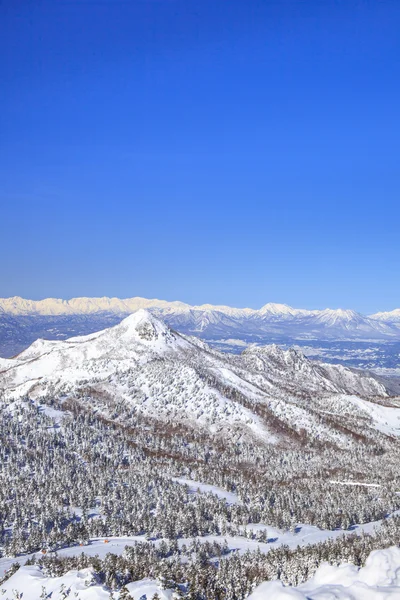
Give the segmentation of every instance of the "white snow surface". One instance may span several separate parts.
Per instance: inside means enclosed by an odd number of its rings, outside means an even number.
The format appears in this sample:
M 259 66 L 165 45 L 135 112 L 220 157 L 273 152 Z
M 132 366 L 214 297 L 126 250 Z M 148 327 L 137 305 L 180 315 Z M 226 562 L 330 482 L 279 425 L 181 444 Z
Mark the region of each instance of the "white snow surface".
M 226 500 L 227 504 L 242 504 L 238 497 L 234 492 L 230 492 L 224 489 L 214 485 L 206 484 L 196 481 L 190 479 L 180 478 L 176 478 L 174 477 L 171 479 L 183 485 L 187 485 L 191 493 L 211 493 L 215 495 L 219 498 Z
M 350 402 L 372 420 L 376 429 L 387 435 L 400 435 L 400 409 L 389 406 L 385 406 L 364 400 L 355 396 L 348 396 L 348 401 Z
M 93 574 L 90 569 L 84 569 L 80 571 L 72 570 L 60 577 L 46 577 L 42 572 L 38 566 L 23 566 L 4 583 L 0 587 L 5 591 L 4 600 L 11 600 L 15 599 L 14 590 L 23 594 L 21 600 L 39 600 L 44 586 L 48 595 L 53 600 L 61 600 L 65 597 L 62 593 L 62 586 L 72 591 L 70 595 L 73 599 L 75 593 L 79 594 L 80 600 L 109 600 L 110 596 L 109 592 L 100 585 L 93 585 L 94 581 Z
M 369 556 L 364 567 L 359 568 L 351 564 L 343 564 L 339 566 L 333 566 L 326 563 L 320 566 L 312 579 L 296 588 L 284 587 L 281 582 L 275 581 L 262 583 L 250 596 L 248 600 L 353 600 L 400 600 L 400 550 L 397 546 L 386 549 L 374 551 Z
M 1 586 L 1 591 L 5 593 L 1 597 L 5 600 L 15 600 L 14 590 L 23 594 L 21 600 L 40 600 L 43 588 L 45 588 L 48 598 L 55 600 L 62 600 L 66 597 L 62 592 L 63 586 L 65 591 L 70 590 L 69 597 L 74 598 L 77 593 L 80 600 L 118 600 L 120 595 L 117 591 L 111 596 L 108 590 L 96 583 L 96 580 L 91 569 L 75 570 L 70 571 L 60 577 L 46 577 L 39 567 L 35 566 L 23 566 Z M 172 600 L 174 595 L 172 590 L 162 589 L 158 581 L 150 579 L 143 579 L 132 583 L 126 586 L 134 600 L 151 600 L 156 592 L 161 600 Z
M 126 586 L 134 600 L 144 600 L 145 597 L 147 600 L 151 600 L 156 592 L 161 600 L 171 600 L 174 596 L 173 591 L 166 589 L 162 589 L 157 581 L 150 579 L 144 579 L 139 581 L 131 583 Z

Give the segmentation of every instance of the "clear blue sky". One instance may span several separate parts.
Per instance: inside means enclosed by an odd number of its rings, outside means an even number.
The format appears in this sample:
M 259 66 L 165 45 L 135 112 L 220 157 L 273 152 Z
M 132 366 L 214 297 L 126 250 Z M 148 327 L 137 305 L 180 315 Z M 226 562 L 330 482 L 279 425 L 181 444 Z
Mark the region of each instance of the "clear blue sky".
M 272 300 L 306 308 L 349 307 L 365 312 L 400 307 L 400 1 L 382 0 L 4 0 L 0 4 L 0 179 L 0 296 L 20 295 L 36 299 L 51 296 L 68 298 L 79 295 L 140 296 L 257 307 Z

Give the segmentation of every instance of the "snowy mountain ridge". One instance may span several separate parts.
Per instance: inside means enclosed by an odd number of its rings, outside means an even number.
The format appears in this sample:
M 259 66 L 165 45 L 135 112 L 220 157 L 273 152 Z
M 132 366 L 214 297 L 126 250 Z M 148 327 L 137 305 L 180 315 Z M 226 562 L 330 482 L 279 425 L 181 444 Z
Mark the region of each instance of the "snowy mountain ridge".
M 400 410 L 386 401 L 387 406 L 375 405 L 370 400 L 389 397 L 385 388 L 377 379 L 368 374 L 341 366 L 313 362 L 296 350 L 283 350 L 277 346 L 252 346 L 238 356 L 212 350 L 205 342 L 175 332 L 148 310 L 140 309 L 115 326 L 93 334 L 75 337 L 62 341 L 38 340 L 13 359 L 3 359 L 0 364 L 0 392 L 11 401 L 25 397 L 38 398 L 51 395 L 107 395 L 120 398 L 142 414 L 173 423 L 178 422 L 216 434 L 228 430 L 234 435 L 254 437 L 264 443 L 276 443 L 290 439 L 293 434 L 303 429 L 311 437 L 322 437 L 340 445 L 350 443 L 338 422 L 353 420 L 363 422 L 363 436 L 369 427 L 373 436 L 378 431 L 384 434 L 397 435 Z M 325 415 L 328 410 L 332 413 L 327 421 Z
M 136 297 L 122 299 L 114 297 L 79 297 L 68 300 L 56 298 L 48 298 L 41 300 L 31 300 L 17 296 L 6 298 L 0 298 L 0 311 L 12 315 L 46 315 L 89 314 L 99 312 L 112 312 L 123 314 L 136 311 L 141 308 L 155 308 L 184 313 L 188 311 L 217 312 L 234 317 L 242 316 L 267 315 L 279 317 L 286 316 L 320 316 L 323 321 L 331 319 L 349 321 L 356 318 L 367 318 L 375 320 L 390 320 L 390 318 L 400 318 L 400 308 L 389 312 L 380 312 L 367 316 L 350 309 L 332 309 L 328 308 L 321 310 L 298 309 L 281 303 L 267 303 L 259 309 L 230 307 L 226 305 L 214 305 L 210 304 L 192 305 L 179 301 L 169 301 Z
M 314 310 L 296 309 L 284 304 L 268 303 L 258 310 L 249 308 L 234 308 L 229 306 L 208 304 L 193 306 L 178 301 L 174 302 L 136 297 L 127 299 L 109 298 L 76 298 L 65 300 L 51 298 L 38 301 L 26 300 L 19 297 L 0 299 L 0 356 L 11 356 L 22 350 L 39 337 L 50 339 L 65 339 L 71 335 L 86 334 L 115 324 L 128 315 L 140 309 L 149 310 L 174 329 L 185 334 L 198 336 L 210 341 L 233 339 L 249 342 L 264 342 L 292 340 L 379 341 L 400 341 L 400 309 L 387 313 L 365 316 L 353 310 L 335 309 Z
M 379 312 L 375 314 L 370 316 L 370 318 L 380 321 L 381 321 L 394 324 L 399 323 L 400 325 L 400 308 L 392 311 L 386 312 Z
M 114 312 L 118 314 L 125 314 L 143 308 L 156 308 L 179 312 L 186 312 L 190 310 L 217 312 L 235 317 L 256 315 L 256 314 L 277 316 L 284 315 L 312 314 L 320 311 L 311 311 L 300 309 L 295 309 L 285 304 L 271 303 L 265 304 L 260 310 L 248 308 L 238 308 L 222 305 L 205 304 L 201 305 L 191 305 L 178 301 L 169 301 L 136 297 L 121 299 L 114 297 L 80 297 L 67 300 L 51 298 L 35 301 L 16 296 L 8 298 L 0 298 L 0 311 L 13 315 L 47 315 L 90 314 L 98 312 Z

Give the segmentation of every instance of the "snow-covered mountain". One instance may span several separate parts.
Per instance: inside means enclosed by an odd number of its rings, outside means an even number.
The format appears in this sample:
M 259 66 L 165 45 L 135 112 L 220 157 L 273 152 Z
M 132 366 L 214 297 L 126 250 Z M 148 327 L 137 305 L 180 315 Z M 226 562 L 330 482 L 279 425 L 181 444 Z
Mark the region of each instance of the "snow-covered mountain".
M 184 333 L 197 335 L 211 339 L 232 337 L 256 339 L 265 336 L 270 336 L 275 339 L 285 337 L 294 339 L 351 340 L 400 340 L 399 324 L 400 320 L 399 311 L 388 313 L 378 313 L 370 317 L 365 316 L 352 310 L 337 309 L 313 310 L 295 309 L 283 304 L 268 303 L 259 310 L 247 308 L 242 309 L 209 304 L 193 306 L 180 302 L 170 302 L 154 299 L 150 300 L 138 297 L 126 299 L 110 298 L 75 298 L 70 300 L 50 299 L 35 301 L 15 297 L 0 300 L 0 346 L 3 340 L 2 331 L 24 324 L 24 331 L 18 332 L 21 338 L 26 337 L 29 343 L 34 339 L 29 337 L 29 327 L 35 327 L 41 318 L 44 328 L 59 330 L 59 318 L 63 325 L 69 320 L 83 319 L 83 326 L 72 327 L 78 333 L 87 333 L 92 318 L 96 323 L 103 318 L 106 326 L 141 308 L 148 309 L 164 320 L 173 328 Z
M 310 327 L 316 330 L 320 336 L 325 332 L 329 335 L 333 334 L 338 338 L 357 338 L 361 339 L 366 338 L 389 338 L 397 336 L 395 331 L 388 325 L 376 319 L 369 318 L 360 314 L 353 310 L 346 310 L 340 309 L 334 310 L 330 309 L 326 309 L 321 311 L 313 311 L 311 316 Z
M 276 346 L 251 346 L 239 356 L 216 352 L 203 341 L 173 331 L 149 311 L 140 309 L 115 326 L 99 332 L 62 341 L 38 340 L 14 359 L 3 359 L 0 364 L 0 391 L 4 397 L 13 400 L 27 396 L 38 399 L 42 396 L 89 396 L 108 395 L 128 403 L 142 414 L 169 423 L 180 422 L 213 434 L 229 430 L 236 435 L 254 438 L 266 443 L 277 443 L 280 439 L 286 440 L 301 429 L 312 437 L 321 437 L 339 444 L 348 443 L 347 437 L 341 431 L 341 423 L 346 422 L 346 428 L 354 426 L 356 431 L 362 421 L 363 436 L 370 428 L 372 436 L 377 432 L 397 436 L 400 410 L 391 406 L 385 387 L 371 375 L 340 366 L 313 362 L 296 350 L 283 350 Z M 386 398 L 385 406 L 371 402 L 372 398 Z
M 2 439 L 0 446 L 0 511 L 3 517 L 0 532 L 0 587 L 8 597 L 38 598 L 38 593 L 63 598 L 72 593 L 86 598 L 112 597 L 165 597 L 182 596 L 178 583 L 185 582 L 184 597 L 222 598 L 232 582 L 240 582 L 239 593 L 233 587 L 229 597 L 244 599 L 260 581 L 278 578 L 293 586 L 313 575 L 319 560 L 359 560 L 360 553 L 398 542 L 400 415 L 399 398 L 392 397 L 384 385 L 369 373 L 309 360 L 299 350 L 251 344 L 240 356 L 216 351 L 203 340 L 174 331 L 149 310 L 140 309 L 113 326 L 91 334 L 60 340 L 39 339 L 13 359 L 0 359 L 0 416 Z M 29 565 L 17 570 L 16 560 L 23 565 L 29 557 Z M 357 534 L 373 532 L 356 542 Z
M 371 319 L 388 324 L 400 327 L 400 309 L 396 309 L 388 312 L 379 312 L 374 314 L 370 316 L 370 320 Z
M 14 315 L 54 315 L 91 314 L 101 312 L 108 312 L 120 314 L 131 313 L 141 308 L 149 308 L 153 307 L 164 308 L 171 308 L 178 310 L 189 308 L 189 305 L 179 302 L 170 302 L 159 300 L 150 300 L 139 297 L 124 299 L 103 297 L 99 298 L 92 298 L 84 297 L 67 300 L 52 298 L 36 301 L 24 299 L 16 296 L 17 297 L 4 298 L 0 299 L 0 311 Z

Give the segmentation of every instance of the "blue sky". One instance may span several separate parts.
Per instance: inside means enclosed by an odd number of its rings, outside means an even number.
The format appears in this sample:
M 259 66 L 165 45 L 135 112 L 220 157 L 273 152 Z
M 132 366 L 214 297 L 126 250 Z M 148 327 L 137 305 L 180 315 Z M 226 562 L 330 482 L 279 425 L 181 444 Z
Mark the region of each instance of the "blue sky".
M 400 307 L 400 165 L 400 1 L 306 0 L 45 0 L 27 1 L 4 0 L 0 5 L 0 177 L 0 296 L 20 295 L 28 298 L 88 296 L 140 296 L 256 307 L 270 301 L 308 308 L 351 307 L 366 313 Z

